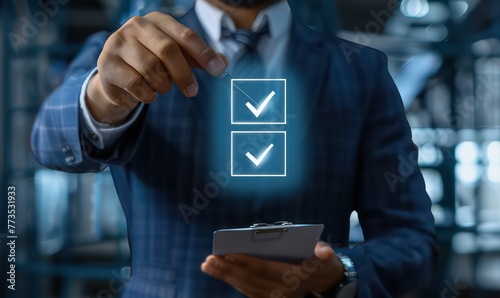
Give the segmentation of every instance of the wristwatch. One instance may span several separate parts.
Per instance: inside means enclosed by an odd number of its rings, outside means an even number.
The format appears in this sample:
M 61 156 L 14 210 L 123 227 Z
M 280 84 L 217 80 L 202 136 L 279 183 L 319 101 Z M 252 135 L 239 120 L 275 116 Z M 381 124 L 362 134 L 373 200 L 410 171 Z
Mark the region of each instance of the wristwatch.
M 358 285 L 357 274 L 353 261 L 347 256 L 342 254 L 336 254 L 344 267 L 344 279 L 339 283 L 335 289 L 335 297 L 342 298 L 348 298 L 355 297 L 357 290 Z
M 353 262 L 348 256 L 341 254 L 337 254 L 337 256 L 343 265 L 344 269 L 344 279 L 335 287 L 325 293 L 321 294 L 313 292 L 311 297 L 324 298 L 331 298 L 335 297 L 340 298 L 352 298 L 356 296 L 357 292 L 358 282 L 357 277 L 357 273 Z

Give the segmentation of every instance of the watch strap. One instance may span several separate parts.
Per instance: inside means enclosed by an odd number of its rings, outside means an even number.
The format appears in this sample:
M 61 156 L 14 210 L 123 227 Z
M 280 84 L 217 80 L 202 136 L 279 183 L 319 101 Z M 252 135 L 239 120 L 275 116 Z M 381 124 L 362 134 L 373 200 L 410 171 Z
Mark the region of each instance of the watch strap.
M 357 291 L 357 286 L 358 282 L 357 277 L 357 272 L 354 263 L 348 256 L 341 254 L 337 254 L 337 256 L 344 268 L 344 278 L 334 287 L 325 293 L 319 294 L 321 293 L 313 292 L 307 297 L 325 298 L 342 297 L 354 297 Z

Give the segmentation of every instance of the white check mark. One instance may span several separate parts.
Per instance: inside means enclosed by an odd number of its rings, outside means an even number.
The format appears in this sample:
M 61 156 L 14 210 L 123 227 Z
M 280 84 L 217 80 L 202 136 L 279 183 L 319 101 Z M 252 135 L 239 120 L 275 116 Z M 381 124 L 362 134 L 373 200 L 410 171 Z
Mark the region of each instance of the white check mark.
M 265 99 L 262 103 L 257 109 L 249 102 L 246 103 L 246 105 L 254 115 L 258 118 L 262 112 L 268 104 L 271 99 L 273 98 L 276 93 L 273 90 Z
M 256 158 L 249 152 L 246 153 L 246 156 L 258 167 L 263 160 L 267 155 L 268 153 L 274 146 L 273 144 L 270 144 L 266 150 L 262 153 L 258 159 Z

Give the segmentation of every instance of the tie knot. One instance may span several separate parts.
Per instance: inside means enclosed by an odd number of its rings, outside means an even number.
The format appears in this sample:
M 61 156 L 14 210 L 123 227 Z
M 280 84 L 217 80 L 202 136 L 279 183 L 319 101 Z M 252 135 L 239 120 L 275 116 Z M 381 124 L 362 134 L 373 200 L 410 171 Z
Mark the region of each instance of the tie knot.
M 234 34 L 234 40 L 249 48 L 249 50 L 253 51 L 256 50 L 258 42 L 260 38 L 260 35 L 248 29 L 238 29 Z
M 249 29 L 239 29 L 233 32 L 226 28 L 222 28 L 222 34 L 223 38 L 231 38 L 242 45 L 246 47 L 248 51 L 256 51 L 258 43 L 261 37 L 269 32 L 267 24 L 259 31 L 255 32 Z

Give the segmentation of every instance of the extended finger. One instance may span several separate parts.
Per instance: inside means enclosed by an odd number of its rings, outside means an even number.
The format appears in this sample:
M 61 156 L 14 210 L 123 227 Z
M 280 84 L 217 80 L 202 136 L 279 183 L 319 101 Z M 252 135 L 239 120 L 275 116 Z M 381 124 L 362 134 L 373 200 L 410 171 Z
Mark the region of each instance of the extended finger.
M 169 78 L 176 84 L 184 95 L 190 97 L 195 96 L 198 91 L 198 85 L 195 77 L 192 71 L 192 66 L 190 66 L 177 43 L 173 39 L 166 35 L 159 29 L 151 23 L 146 23 L 139 25 L 144 27 L 136 37 L 138 41 L 161 61 L 162 65 L 165 70 L 165 73 L 160 71 L 159 76 L 164 78 L 167 73 Z M 158 69 L 157 65 L 152 64 L 152 66 Z
M 154 20 L 159 29 L 175 41 L 183 51 L 184 51 L 192 58 L 204 69 L 213 75 L 217 75 L 223 72 L 227 66 L 227 62 L 223 59 L 221 55 L 216 52 L 193 30 L 176 21 L 173 17 L 159 13 L 153 13 L 147 16 L 153 20 Z
M 188 53 L 181 48 L 185 58 L 189 65 L 195 68 L 199 68 L 202 69 L 202 68 L 199 63 L 190 56 L 189 55 Z M 219 57 L 220 57 L 226 66 L 230 65 L 229 64 L 229 61 L 225 55 L 219 52 L 218 53 Z

